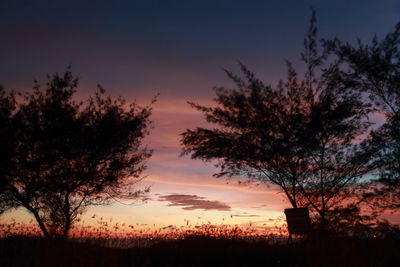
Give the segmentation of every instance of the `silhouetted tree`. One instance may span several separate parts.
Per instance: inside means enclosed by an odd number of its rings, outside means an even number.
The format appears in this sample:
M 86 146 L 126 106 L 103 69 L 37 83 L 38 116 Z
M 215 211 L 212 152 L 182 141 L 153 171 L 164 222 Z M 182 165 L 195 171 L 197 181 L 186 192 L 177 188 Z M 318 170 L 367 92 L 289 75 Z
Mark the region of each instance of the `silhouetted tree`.
M 373 181 L 376 185 L 375 190 L 366 196 L 373 197 L 377 206 L 383 208 L 400 209 L 400 53 L 399 49 L 400 39 L 400 23 L 396 25 L 394 32 L 387 34 L 383 40 L 379 41 L 376 35 L 373 39 L 370 44 L 365 44 L 360 41 L 356 46 L 347 43 L 343 43 L 338 40 L 333 40 L 328 43 L 347 66 L 346 71 L 341 71 L 340 76 L 344 83 L 351 83 L 361 91 L 368 95 L 370 99 L 384 116 L 385 120 L 382 126 L 371 133 L 370 137 L 364 143 L 366 151 L 375 151 L 370 163 L 378 170 L 378 179 Z
M 338 201 L 343 197 L 349 202 L 352 196 L 347 189 L 369 170 L 363 167 L 367 157 L 360 157 L 358 146 L 354 143 L 357 137 L 365 132 L 369 125 L 364 119 L 369 110 L 369 105 L 363 102 L 356 91 L 346 90 L 346 84 L 337 81 L 337 70 L 339 62 L 329 59 L 327 50 L 320 51 L 316 37 L 317 32 L 315 14 L 313 12 L 302 59 L 306 66 L 304 78 L 300 80 L 292 65 L 288 62 L 288 77 L 285 82 L 281 81 L 276 88 L 266 85 L 255 77 L 245 66 L 241 65 L 244 79 L 228 71 L 228 76 L 235 82 L 237 89 L 216 88 L 216 107 L 207 107 L 193 103 L 189 104 L 204 113 L 206 121 L 219 127 L 209 129 L 203 128 L 189 129 L 182 133 L 183 154 L 191 154 L 192 158 L 206 160 L 218 160 L 218 165 L 221 169 L 217 176 L 236 176 L 240 175 L 277 185 L 283 192 L 293 207 L 308 206 L 318 214 L 321 225 L 326 225 L 329 211 L 335 208 L 344 206 L 344 202 Z
M 15 140 L 11 120 L 12 114 L 15 109 L 16 102 L 15 101 L 15 97 L 13 93 L 7 93 L 0 84 L 0 148 L 0 214 L 16 205 L 15 204 L 10 196 L 9 197 L 10 192 L 6 190 L 5 178 L 7 174 L 7 170 L 12 166 L 10 160 L 13 153 L 13 149 L 15 144 Z
M 2 203 L 9 203 L 8 207 L 23 207 L 33 214 L 43 233 L 46 237 L 67 235 L 73 224 L 89 205 L 106 204 L 115 199 L 136 199 L 144 196 L 148 188 L 139 190 L 133 186 L 142 179 L 141 174 L 145 167 L 145 161 L 152 152 L 140 145 L 149 128 L 151 107 L 141 107 L 134 103 L 127 104 L 123 98 L 114 99 L 104 95 L 104 91 L 101 87 L 93 96 L 84 101 L 76 102 L 73 97 L 78 86 L 78 79 L 68 70 L 61 76 L 57 74 L 49 78 L 44 90 L 36 83 L 32 92 L 20 94 L 16 102 L 13 94 L 6 95 L 4 91 L 0 91 L 1 155 L 0 170 Z

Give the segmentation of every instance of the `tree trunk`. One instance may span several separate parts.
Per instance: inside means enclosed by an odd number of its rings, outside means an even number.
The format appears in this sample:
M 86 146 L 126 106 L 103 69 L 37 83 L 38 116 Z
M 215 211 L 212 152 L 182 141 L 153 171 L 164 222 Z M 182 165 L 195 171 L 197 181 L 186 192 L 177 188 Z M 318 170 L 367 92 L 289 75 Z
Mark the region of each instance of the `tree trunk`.
M 63 231 L 62 238 L 67 238 L 69 231 L 71 227 L 71 219 L 69 215 L 66 215 L 65 221 L 65 225 Z
M 324 233 L 327 227 L 327 222 L 325 216 L 326 218 L 325 214 L 325 210 L 322 210 L 320 213 L 321 218 L 320 225 L 321 231 Z
M 43 234 L 45 238 L 51 238 L 51 237 L 43 221 L 39 215 L 39 214 L 35 209 L 31 208 L 29 209 L 28 209 L 34 216 Z
M 67 193 L 64 198 L 64 207 L 63 211 L 64 215 L 65 223 L 62 235 L 62 238 L 66 238 L 71 227 L 71 213 L 70 208 L 71 210 L 69 198 L 70 194 L 71 193 Z
M 289 190 L 284 189 L 284 192 L 287 197 L 289 201 L 292 205 L 293 208 L 298 208 L 296 201 L 296 199 L 291 196 L 288 191 Z

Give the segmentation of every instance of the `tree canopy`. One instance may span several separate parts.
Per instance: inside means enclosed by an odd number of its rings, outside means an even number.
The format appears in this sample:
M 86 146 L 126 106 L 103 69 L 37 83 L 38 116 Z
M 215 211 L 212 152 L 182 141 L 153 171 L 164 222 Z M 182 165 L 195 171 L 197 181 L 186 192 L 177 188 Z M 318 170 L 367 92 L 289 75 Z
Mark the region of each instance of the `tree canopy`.
M 277 185 L 283 192 L 293 207 L 307 206 L 317 213 L 322 224 L 326 224 L 328 212 L 350 203 L 342 202 L 343 198 L 349 201 L 353 195 L 347 189 L 369 170 L 364 166 L 368 159 L 364 154 L 362 158 L 357 142 L 360 135 L 364 134 L 370 125 L 366 119 L 367 115 L 370 111 L 370 105 L 362 101 L 359 91 L 352 90 L 352 84 L 342 83 L 338 76 L 339 61 L 329 58 L 329 52 L 324 45 L 321 49 L 317 38 L 316 18 L 313 12 L 307 36 L 304 42 L 305 49 L 302 58 L 306 70 L 303 77 L 299 76 L 289 61 L 287 79 L 274 87 L 266 85 L 241 63 L 243 78 L 228 71 L 228 76 L 235 82 L 237 89 L 216 88 L 216 107 L 208 107 L 193 103 L 189 104 L 203 113 L 207 121 L 215 125 L 215 128 L 199 128 L 186 130 L 182 135 L 183 154 L 189 154 L 194 158 L 207 161 L 216 159 L 221 170 L 216 176 L 242 176 Z
M 371 132 L 371 136 L 364 141 L 365 149 L 371 151 L 376 151 L 371 157 L 370 163 L 374 168 L 379 178 L 374 181 L 375 185 L 373 192 L 367 195 L 374 198 L 374 204 L 381 208 L 400 209 L 400 52 L 399 48 L 400 40 L 400 23 L 398 23 L 393 31 L 389 33 L 380 41 L 376 35 L 368 45 L 360 41 L 355 45 L 341 42 L 337 39 L 329 42 L 333 50 L 339 57 L 346 66 L 345 71 L 341 71 L 340 77 L 344 82 L 354 84 L 359 91 L 367 95 L 383 118 L 382 125 L 378 128 Z
M 6 93 L 4 89 L 0 90 L 0 124 L 1 147 L 0 174 L 2 209 L 24 207 L 34 216 L 45 236 L 67 236 L 71 227 L 89 205 L 107 204 L 116 199 L 136 199 L 142 197 L 148 188 L 139 189 L 134 186 L 143 178 L 141 174 L 145 167 L 145 160 L 151 156 L 151 150 L 141 146 L 144 137 L 148 134 L 150 122 L 151 106 L 141 107 L 134 102 L 128 103 L 121 97 L 114 99 L 105 95 L 105 91 L 100 86 L 97 92 L 86 100 L 78 101 L 74 98 L 78 87 L 78 79 L 68 70 L 62 75 L 56 74 L 48 78 L 45 90 L 36 82 L 32 92 L 20 93 Z

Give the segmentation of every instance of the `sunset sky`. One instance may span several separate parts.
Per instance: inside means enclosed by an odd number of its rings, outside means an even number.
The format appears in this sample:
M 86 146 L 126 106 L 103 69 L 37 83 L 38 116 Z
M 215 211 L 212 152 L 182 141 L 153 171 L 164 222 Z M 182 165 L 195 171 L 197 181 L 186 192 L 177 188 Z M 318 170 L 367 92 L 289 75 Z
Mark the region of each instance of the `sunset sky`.
M 256 184 L 246 185 L 238 184 L 236 178 L 228 182 L 223 178 L 211 177 L 217 171 L 212 165 L 180 156 L 179 134 L 189 128 L 205 125 L 202 115 L 189 107 L 186 101 L 194 101 L 201 104 L 210 104 L 214 95 L 213 86 L 233 86 L 222 69 L 238 70 L 238 61 L 242 62 L 252 70 L 267 84 L 274 84 L 286 75 L 285 60 L 291 60 L 301 71 L 300 54 L 312 7 L 316 9 L 320 37 L 330 38 L 336 36 L 343 40 L 354 42 L 358 39 L 370 40 L 376 32 L 380 37 L 391 30 L 400 18 L 400 1 L 394 0 L 273 0 L 269 1 L 219 0 L 138 0 L 122 1 L 0 0 L 0 83 L 9 89 L 28 90 L 36 79 L 45 84 L 46 75 L 64 71 L 71 64 L 73 73 L 80 76 L 80 87 L 78 97 L 83 98 L 94 92 L 97 84 L 101 84 L 111 96 L 120 96 L 144 105 L 149 104 L 153 96 L 160 93 L 153 114 L 154 127 L 145 143 L 155 151 L 149 161 L 142 186 L 151 185 L 150 199 L 145 203 L 130 205 L 117 204 L 89 209 L 83 217 L 89 222 L 93 214 L 122 222 L 161 226 L 184 224 L 186 219 L 194 223 L 217 223 L 240 224 L 251 222 L 256 225 L 274 224 L 272 220 L 284 215 L 283 209 L 290 206 L 274 188 Z M 13 217 L 21 221 L 27 221 L 31 219 L 23 210 L 4 215 L 0 220 L 8 220 Z M 399 217 L 393 218 L 399 222 Z

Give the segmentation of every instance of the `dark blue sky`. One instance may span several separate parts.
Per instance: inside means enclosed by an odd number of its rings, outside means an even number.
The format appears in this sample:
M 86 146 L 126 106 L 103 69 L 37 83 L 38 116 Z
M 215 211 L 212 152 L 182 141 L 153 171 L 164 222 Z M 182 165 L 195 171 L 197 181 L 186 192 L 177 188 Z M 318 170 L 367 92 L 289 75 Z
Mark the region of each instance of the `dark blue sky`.
M 284 59 L 298 61 L 302 46 L 302 40 L 308 24 L 311 6 L 316 8 L 321 37 L 330 37 L 336 35 L 345 40 L 353 41 L 358 37 L 368 40 L 374 32 L 383 34 L 392 28 L 400 17 L 400 1 L 392 0 L 373 1 L 369 0 L 334 0 L 330 1 L 316 0 L 280 0 L 266 1 L 212 0 L 122 1 L 1 0 L 0 5 L 0 30 L 1 34 L 0 51 L 0 82 L 9 87 L 27 87 L 35 77 L 43 81 L 45 74 L 63 70 L 71 63 L 74 72 L 79 73 L 83 83 L 93 87 L 98 82 L 119 94 L 132 93 L 139 97 L 143 95 L 148 96 L 160 91 L 162 97 L 206 97 L 212 94 L 211 87 L 215 85 L 229 84 L 220 68 L 237 69 L 236 59 L 242 61 L 268 82 L 274 82 L 285 75 Z

